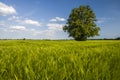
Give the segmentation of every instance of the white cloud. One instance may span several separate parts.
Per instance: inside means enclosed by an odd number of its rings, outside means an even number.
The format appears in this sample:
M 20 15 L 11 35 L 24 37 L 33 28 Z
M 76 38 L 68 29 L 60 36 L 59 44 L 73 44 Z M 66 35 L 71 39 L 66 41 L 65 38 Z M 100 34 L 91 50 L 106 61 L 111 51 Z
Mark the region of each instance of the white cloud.
M 63 24 L 53 23 L 49 23 L 48 25 L 47 23 L 48 29 L 55 30 L 62 30 L 63 26 Z
M 46 29 L 48 30 L 44 30 L 42 31 L 36 32 L 36 35 L 38 35 L 44 38 L 50 38 L 54 36 L 55 35 L 55 31 L 53 30 Z
M 40 31 L 36 33 L 36 36 L 41 38 L 42 39 L 60 39 L 69 38 L 67 36 L 69 35 L 65 34 L 64 33 L 64 32 L 60 30 L 46 29 L 47 30 Z
M 49 23 L 45 26 L 48 26 L 48 29 L 45 30 L 38 33 L 37 35 L 42 35 L 40 36 L 44 35 L 43 38 L 46 39 L 53 39 L 62 38 L 61 34 L 63 33 L 62 28 L 63 28 L 63 24 L 53 23 Z
M 4 21 L 0 21 L 0 25 L 3 26 L 5 25 L 5 22 Z
M 16 14 L 16 10 L 11 6 L 9 6 L 1 2 L 0 3 L 0 15 L 4 16 L 14 14 Z
M 65 19 L 64 18 L 56 17 L 52 19 L 51 18 L 50 22 L 54 22 L 61 21 L 65 21 Z
M 23 31 L 27 29 L 26 28 L 25 26 L 10 26 L 10 30 L 19 30 Z
M 100 24 L 107 22 L 113 19 L 114 18 L 107 18 L 103 17 L 105 18 L 98 18 L 98 19 L 97 23 Z
M 103 20 L 98 20 L 97 23 L 100 24 L 106 22 Z
M 9 20 L 19 20 L 19 17 L 17 16 L 13 16 L 9 18 L 7 19 Z
M 41 26 L 41 23 L 37 21 L 33 20 L 24 20 L 19 22 L 22 22 L 24 24 L 34 25 L 37 26 Z
M 11 26 L 7 28 L 8 27 L 4 28 L 0 28 L 0 33 L 1 31 L 0 38 L 5 39 L 24 39 L 22 38 L 31 39 L 62 39 L 67 38 L 67 34 L 66 33 L 65 35 L 63 31 L 58 29 L 57 27 L 57 29 L 53 29 L 48 27 L 48 29 L 43 30 L 39 30 L 32 28 L 33 29 L 25 28 L 25 26 L 21 26 L 17 25 L 15 26 Z
M 37 26 L 41 26 L 41 23 L 38 21 L 33 20 L 29 19 L 24 19 L 24 17 L 22 21 L 22 17 L 17 16 L 13 16 L 7 19 L 9 20 L 13 20 L 21 24 L 25 24 Z

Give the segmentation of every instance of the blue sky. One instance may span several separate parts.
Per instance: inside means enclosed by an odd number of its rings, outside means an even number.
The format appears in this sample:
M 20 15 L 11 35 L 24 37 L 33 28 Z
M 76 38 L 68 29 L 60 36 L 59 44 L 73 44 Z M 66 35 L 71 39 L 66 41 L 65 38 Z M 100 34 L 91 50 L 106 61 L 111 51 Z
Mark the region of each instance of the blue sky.
M 99 27 L 100 25 L 101 30 L 100 32 L 100 36 L 94 38 L 114 38 L 120 36 L 120 0 L 0 0 L 0 39 L 19 39 L 23 38 L 34 39 L 68 39 L 68 34 L 63 31 L 62 28 L 66 21 L 72 9 L 80 6 L 81 5 L 90 5 L 93 10 L 95 13 L 98 20 L 97 22 L 96 22 Z

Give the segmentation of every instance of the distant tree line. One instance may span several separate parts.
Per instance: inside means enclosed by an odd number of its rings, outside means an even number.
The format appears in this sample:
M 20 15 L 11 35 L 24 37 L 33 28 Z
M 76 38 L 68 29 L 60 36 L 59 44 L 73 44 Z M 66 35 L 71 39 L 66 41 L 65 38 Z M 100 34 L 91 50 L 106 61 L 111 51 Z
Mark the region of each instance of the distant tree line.
M 73 39 L 36 39 L 38 40 L 51 41 L 64 41 L 75 40 Z M 94 39 L 87 39 L 90 40 L 120 40 L 120 37 L 115 37 L 117 38 L 104 38 L 96 39 L 98 38 Z M 24 39 L 20 38 L 22 39 L 0 39 L 1 40 L 32 40 L 34 39 L 30 39 L 22 38 Z
M 91 40 L 120 40 L 120 37 L 115 37 L 117 38 L 106 38 L 94 39 L 88 39 Z

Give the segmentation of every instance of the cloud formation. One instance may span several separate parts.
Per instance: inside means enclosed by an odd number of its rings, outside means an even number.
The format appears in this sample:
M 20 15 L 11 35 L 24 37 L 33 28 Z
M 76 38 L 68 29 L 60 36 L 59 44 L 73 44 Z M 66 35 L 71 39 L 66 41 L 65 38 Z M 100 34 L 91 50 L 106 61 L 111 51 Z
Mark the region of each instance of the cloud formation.
M 0 15 L 5 16 L 13 14 L 16 14 L 16 10 L 11 6 L 9 6 L 1 2 L 0 3 Z
M 62 36 L 63 32 L 62 29 L 64 24 L 60 23 L 57 22 L 61 22 L 65 21 L 65 19 L 60 17 L 56 17 L 50 20 L 47 20 L 49 21 L 45 23 L 41 23 L 40 21 L 30 19 L 17 14 L 16 16 L 16 12 L 17 13 L 14 7 L 4 4 L 6 3 L 1 3 L 0 1 L 0 15 L 5 16 L 5 19 L 1 21 L 0 19 L 0 26 L 3 26 L 0 28 L 1 36 L 0 34 L 1 38 L 6 39 L 6 38 L 15 39 L 13 38 L 18 39 L 16 38 L 20 39 L 18 38 L 38 39 L 56 39 L 63 38 L 63 34 Z M 41 26 L 40 28 L 38 27 L 33 27 L 36 26 Z M 9 15 L 11 16 L 8 16 Z
M 26 30 L 26 27 L 24 26 L 10 26 L 10 30 L 22 30 L 20 31 Z
M 64 18 L 56 17 L 52 19 L 50 19 L 50 22 L 56 22 L 61 21 L 65 21 L 65 19 Z
M 23 24 L 27 24 L 37 26 L 41 26 L 41 23 L 37 21 L 28 19 L 29 20 L 25 20 L 21 21 Z
M 108 18 L 104 17 L 102 18 L 98 18 L 98 19 L 97 23 L 100 24 L 107 22 L 113 19 L 114 18 Z
M 8 19 L 8 20 L 18 22 L 20 24 L 21 24 L 25 25 L 23 24 L 27 25 L 25 24 L 30 25 L 37 26 L 41 26 L 41 23 L 39 21 L 28 19 L 23 18 L 22 20 L 22 17 L 17 16 L 13 16 L 9 18 Z
M 9 20 L 19 20 L 19 17 L 17 16 L 13 16 L 9 18 L 7 19 Z
M 0 25 L 3 26 L 5 25 L 5 22 L 4 21 L 0 21 Z
M 48 29 L 55 30 L 62 30 L 63 26 L 63 24 L 53 23 L 49 23 L 47 24 L 48 28 Z

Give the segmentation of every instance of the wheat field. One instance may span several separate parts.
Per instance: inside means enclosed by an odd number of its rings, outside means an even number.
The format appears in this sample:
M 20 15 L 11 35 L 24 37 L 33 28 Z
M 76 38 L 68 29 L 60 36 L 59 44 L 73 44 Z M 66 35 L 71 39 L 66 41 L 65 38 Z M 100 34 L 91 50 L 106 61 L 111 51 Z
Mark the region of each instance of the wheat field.
M 120 41 L 114 40 L 96 40 L 80 41 L 76 41 L 70 40 L 66 41 L 58 40 L 60 41 L 35 40 L 0 40 L 0 80 L 120 80 Z

